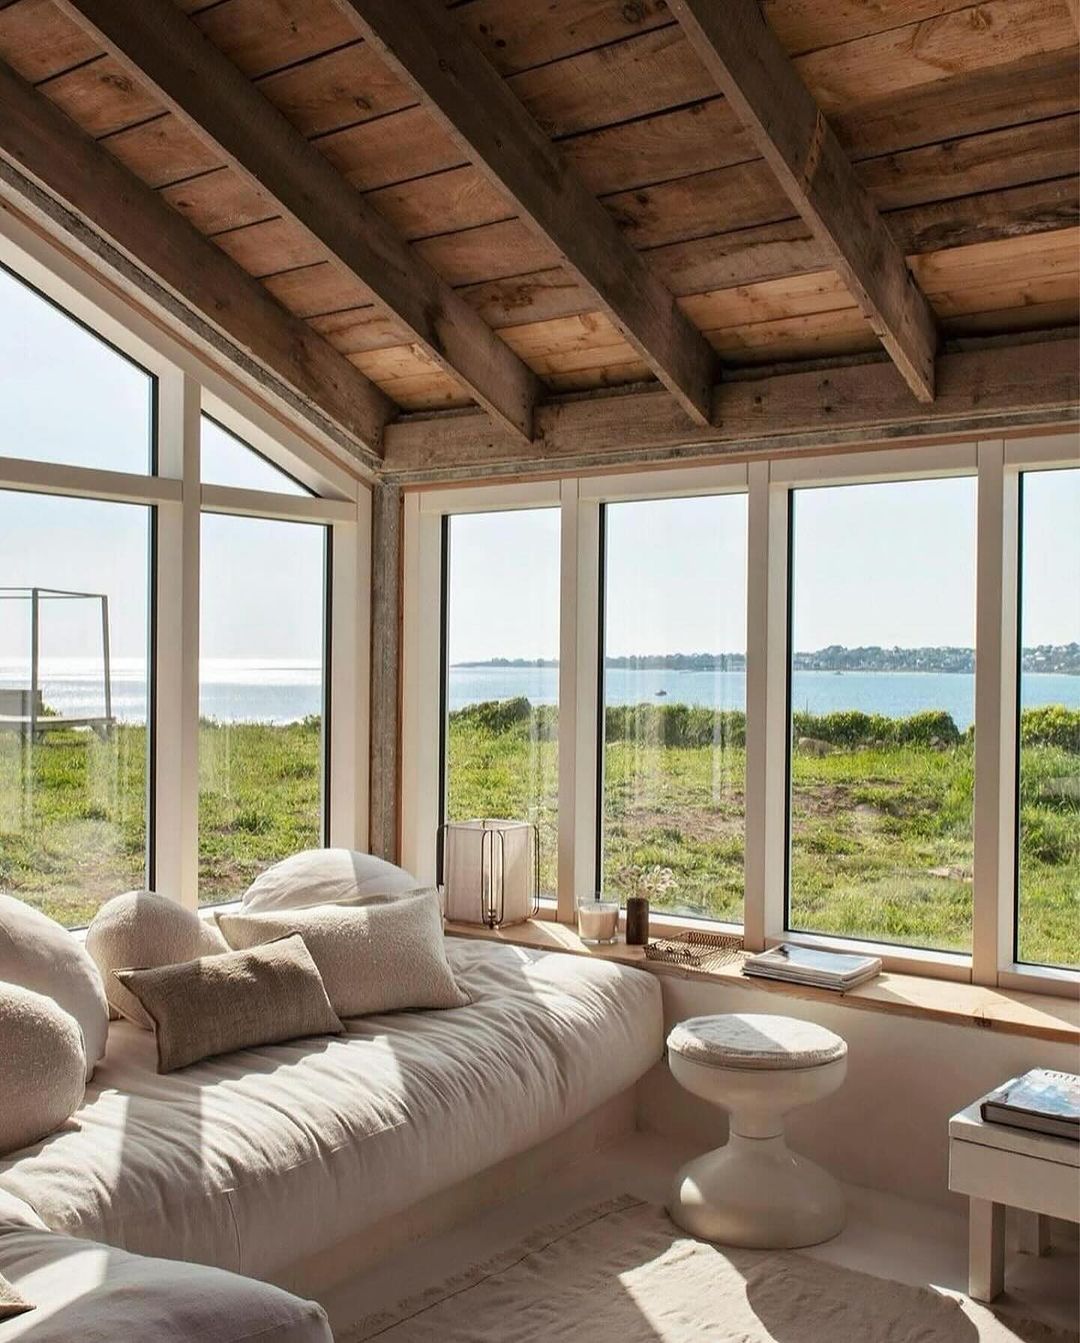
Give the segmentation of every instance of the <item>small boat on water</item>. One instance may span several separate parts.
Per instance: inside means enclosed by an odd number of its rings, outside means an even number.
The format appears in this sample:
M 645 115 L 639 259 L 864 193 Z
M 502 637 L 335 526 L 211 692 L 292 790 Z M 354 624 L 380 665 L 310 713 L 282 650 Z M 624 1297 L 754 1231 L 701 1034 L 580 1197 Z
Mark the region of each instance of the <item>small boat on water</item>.
M 661 689 L 655 692 L 655 697 L 666 697 L 668 693 L 665 689 Z

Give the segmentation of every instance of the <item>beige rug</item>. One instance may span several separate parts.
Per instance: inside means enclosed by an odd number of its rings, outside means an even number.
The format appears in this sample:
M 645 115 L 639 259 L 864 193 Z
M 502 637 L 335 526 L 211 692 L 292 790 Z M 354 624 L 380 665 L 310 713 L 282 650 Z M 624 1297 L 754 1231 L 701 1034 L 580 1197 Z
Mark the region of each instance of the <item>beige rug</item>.
M 835 1266 L 795 1253 L 721 1249 L 680 1233 L 661 1208 L 626 1197 L 583 1211 L 565 1224 L 537 1234 L 497 1258 L 404 1303 L 390 1313 L 368 1319 L 341 1343 L 378 1339 L 382 1343 L 1064 1343 L 1077 1337 L 1034 1324 L 1004 1320 L 965 1298 L 900 1284 Z

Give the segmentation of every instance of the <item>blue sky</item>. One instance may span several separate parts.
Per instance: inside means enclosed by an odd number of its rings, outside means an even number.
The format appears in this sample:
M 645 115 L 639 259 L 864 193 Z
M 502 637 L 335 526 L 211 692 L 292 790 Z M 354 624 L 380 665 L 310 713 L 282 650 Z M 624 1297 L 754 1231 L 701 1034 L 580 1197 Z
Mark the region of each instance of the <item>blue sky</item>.
M 801 491 L 796 503 L 796 647 L 809 650 L 831 644 L 973 644 L 975 482 L 948 480 Z M 0 454 L 138 472 L 148 469 L 150 382 L 145 374 L 0 269 Z M 613 653 L 740 650 L 745 644 L 746 501 L 744 495 L 613 505 L 609 510 L 608 650 Z M 322 614 L 319 604 L 323 558 L 322 529 L 247 519 L 209 518 L 203 532 L 203 653 L 212 658 L 313 659 L 319 656 Z M 470 515 L 453 523 L 451 660 L 558 656 L 558 510 L 532 510 L 526 513 Z M 117 657 L 140 657 L 145 651 L 147 511 L 137 507 L 0 492 L 0 585 L 30 584 L 107 591 L 111 594 L 113 649 Z M 1061 643 L 1080 638 L 1080 469 L 1028 476 L 1024 562 L 1026 643 Z M 210 424 L 204 431 L 203 479 L 217 483 L 280 488 L 277 474 Z M 73 609 L 54 617 L 42 651 L 86 656 L 98 648 L 93 619 Z M 0 658 L 25 656 L 28 632 L 13 603 L 0 603 Z

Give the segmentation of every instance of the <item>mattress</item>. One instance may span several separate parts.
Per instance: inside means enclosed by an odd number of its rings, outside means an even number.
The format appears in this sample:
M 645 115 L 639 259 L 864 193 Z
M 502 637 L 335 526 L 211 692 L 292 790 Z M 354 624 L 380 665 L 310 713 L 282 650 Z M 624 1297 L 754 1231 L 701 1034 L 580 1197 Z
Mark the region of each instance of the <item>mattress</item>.
M 384 1218 L 553 1136 L 639 1079 L 663 1054 L 663 1026 L 659 982 L 650 974 L 608 962 L 476 941 L 447 940 L 454 972 L 475 1001 L 470 1006 L 443 1012 L 398 1013 L 349 1021 L 347 1036 L 310 1039 L 218 1057 L 166 1076 L 156 1074 L 154 1037 L 124 1021 L 112 1024 L 106 1056 L 87 1089 L 86 1101 L 64 1128 L 41 1143 L 0 1161 L 0 1191 L 22 1201 L 51 1230 L 152 1256 L 192 1261 L 268 1278 L 298 1259 L 319 1253 Z

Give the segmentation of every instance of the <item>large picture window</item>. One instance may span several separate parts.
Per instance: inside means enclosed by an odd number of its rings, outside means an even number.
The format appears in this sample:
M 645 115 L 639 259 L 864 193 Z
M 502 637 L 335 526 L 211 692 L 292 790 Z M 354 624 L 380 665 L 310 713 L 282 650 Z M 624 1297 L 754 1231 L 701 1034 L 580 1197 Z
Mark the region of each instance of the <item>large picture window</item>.
M 327 573 L 328 534 L 325 526 L 257 518 L 203 514 L 201 544 L 199 796 L 199 903 L 216 903 L 239 896 L 261 870 L 296 851 L 323 844 L 326 719 Z
M 1016 935 L 1017 961 L 1080 968 L 1080 532 L 1080 468 L 1025 473 L 1021 478 L 1021 523 L 1018 820 L 1018 911 Z
M 83 926 L 108 897 L 146 884 L 150 509 L 128 504 L 0 491 L 0 887 L 69 926 Z
M 794 490 L 791 496 L 790 575 L 789 928 L 926 948 L 969 951 L 972 931 L 975 561 L 976 490 L 974 478 L 958 478 Z
M 604 510 L 600 867 L 603 890 L 623 898 L 643 884 L 655 909 L 741 923 L 744 883 L 746 725 L 745 704 L 747 506 L 745 494 L 611 503 Z
M 558 509 L 532 509 L 507 512 L 457 515 L 445 519 L 446 632 L 444 697 L 446 714 L 445 817 L 450 820 L 489 818 L 528 820 L 539 828 L 541 890 L 551 895 L 556 889 L 557 851 L 560 518 Z

